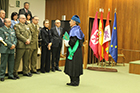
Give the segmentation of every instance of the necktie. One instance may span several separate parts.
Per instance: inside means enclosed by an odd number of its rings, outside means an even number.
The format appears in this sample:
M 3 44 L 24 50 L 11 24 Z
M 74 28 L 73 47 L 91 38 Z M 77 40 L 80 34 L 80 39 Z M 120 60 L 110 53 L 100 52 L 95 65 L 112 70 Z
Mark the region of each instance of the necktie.
M 26 14 L 28 12 L 26 9 Z
M 58 33 L 60 37 L 60 28 L 58 28 Z
M 35 24 L 35 28 L 37 31 L 37 26 Z

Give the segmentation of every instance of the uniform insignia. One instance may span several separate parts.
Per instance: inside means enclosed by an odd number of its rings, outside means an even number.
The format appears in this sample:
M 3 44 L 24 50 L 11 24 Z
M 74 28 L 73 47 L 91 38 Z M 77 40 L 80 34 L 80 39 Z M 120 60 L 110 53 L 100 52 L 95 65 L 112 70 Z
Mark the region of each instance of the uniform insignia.
M 7 34 L 7 32 L 3 32 L 6 34 Z
M 8 39 L 7 35 L 6 37 L 6 41 Z
M 29 28 L 26 29 L 29 30 Z
M 14 34 L 16 32 L 11 32 L 11 34 Z

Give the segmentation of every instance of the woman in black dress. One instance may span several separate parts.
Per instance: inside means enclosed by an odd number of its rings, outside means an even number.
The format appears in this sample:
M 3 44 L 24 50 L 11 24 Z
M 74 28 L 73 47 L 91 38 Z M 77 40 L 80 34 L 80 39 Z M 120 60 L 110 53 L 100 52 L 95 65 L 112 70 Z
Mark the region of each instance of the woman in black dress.
M 47 20 L 43 21 L 43 23 L 44 26 L 41 30 L 41 39 L 42 37 L 41 46 L 42 46 L 41 49 L 42 49 L 41 54 L 41 68 L 40 69 L 41 73 L 50 72 L 50 54 L 52 42 L 52 39 L 50 30 L 48 29 L 49 25 L 49 20 Z

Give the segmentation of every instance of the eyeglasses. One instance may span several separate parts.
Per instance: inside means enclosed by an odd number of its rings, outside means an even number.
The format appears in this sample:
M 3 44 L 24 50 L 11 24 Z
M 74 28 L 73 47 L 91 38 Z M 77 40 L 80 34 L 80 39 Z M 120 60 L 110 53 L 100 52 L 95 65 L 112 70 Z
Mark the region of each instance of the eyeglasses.
M 35 21 L 39 21 L 39 19 L 34 19 Z
M 19 18 L 22 19 L 27 19 L 25 18 Z

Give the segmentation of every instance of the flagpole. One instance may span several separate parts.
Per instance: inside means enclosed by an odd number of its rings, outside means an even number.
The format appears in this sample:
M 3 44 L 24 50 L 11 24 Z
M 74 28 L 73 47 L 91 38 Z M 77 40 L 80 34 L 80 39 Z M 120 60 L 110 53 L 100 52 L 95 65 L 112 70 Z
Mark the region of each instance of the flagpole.
M 92 65 L 93 68 L 94 66 L 94 62 L 93 62 L 95 57 L 93 53 Z
M 108 12 L 110 12 L 110 8 L 108 8 Z M 105 68 L 106 68 L 106 60 L 105 60 Z M 110 45 L 110 43 L 108 44 L 108 49 L 109 49 L 109 45 Z M 109 52 L 108 52 L 108 55 L 109 55 Z M 108 56 L 108 59 L 109 59 L 109 56 Z M 109 50 L 108 51 L 109 51 Z
M 103 60 L 102 58 L 102 63 L 101 67 L 103 67 Z
M 99 55 L 98 64 L 98 68 L 100 65 L 100 57 Z
M 95 58 L 94 56 L 95 60 L 94 60 L 96 63 L 96 56 Z

